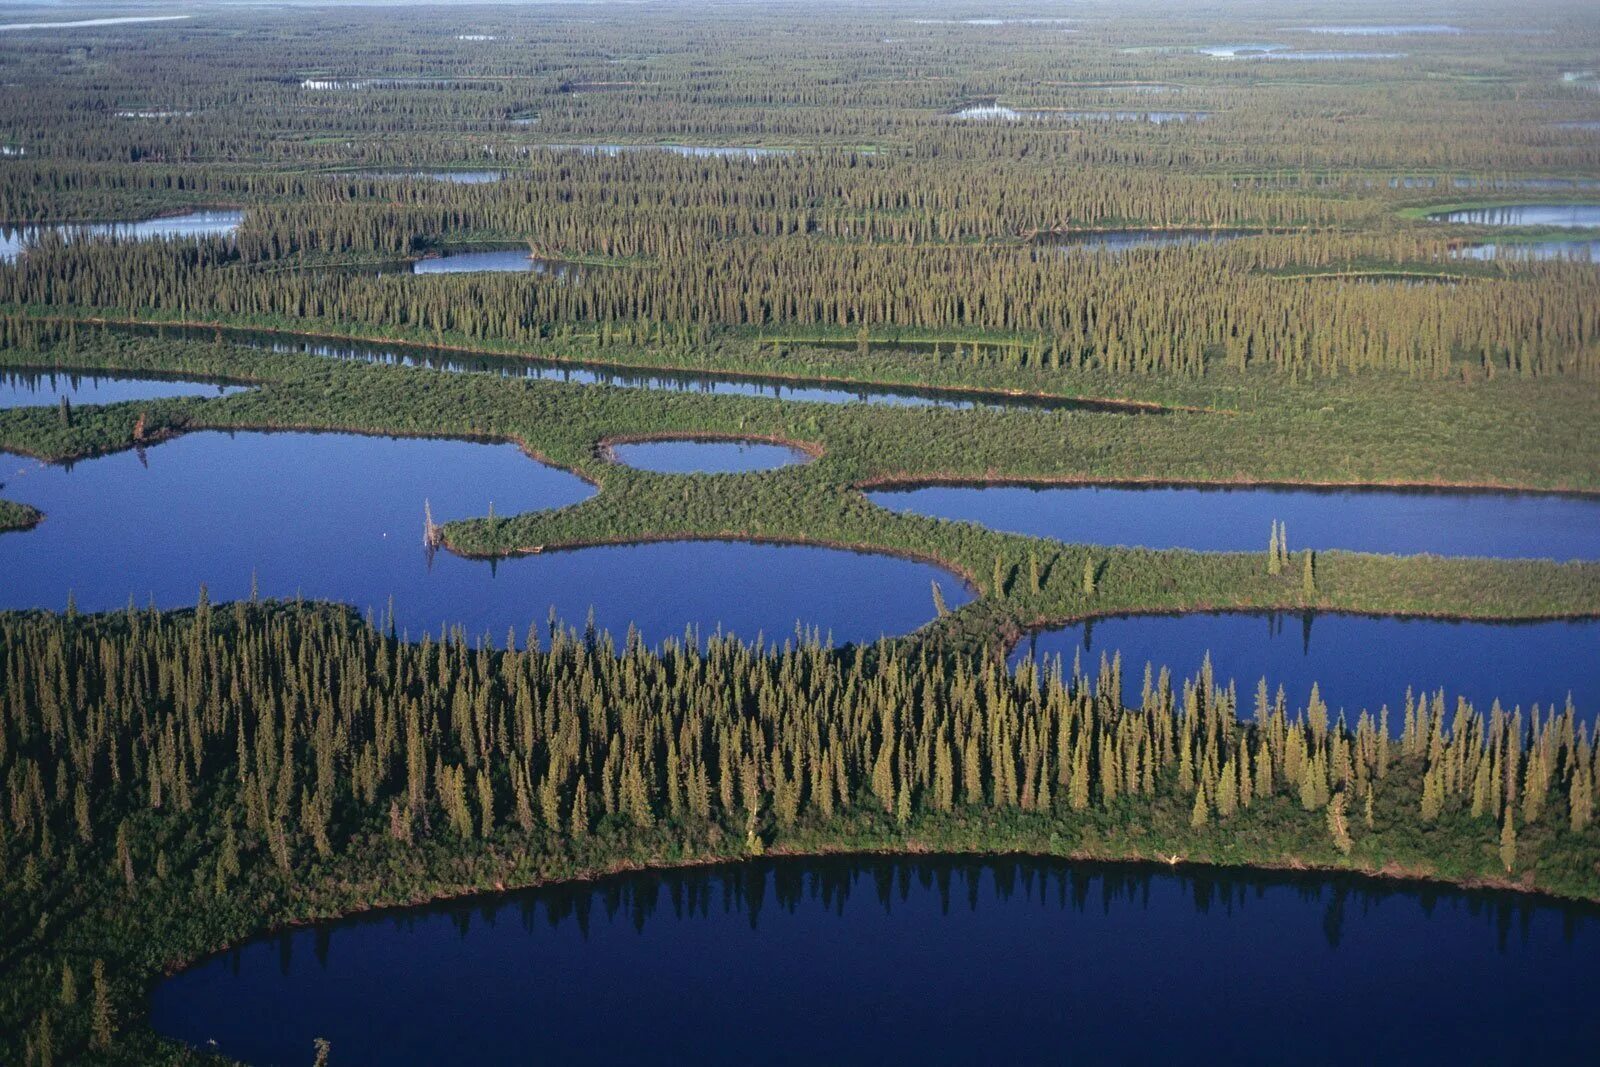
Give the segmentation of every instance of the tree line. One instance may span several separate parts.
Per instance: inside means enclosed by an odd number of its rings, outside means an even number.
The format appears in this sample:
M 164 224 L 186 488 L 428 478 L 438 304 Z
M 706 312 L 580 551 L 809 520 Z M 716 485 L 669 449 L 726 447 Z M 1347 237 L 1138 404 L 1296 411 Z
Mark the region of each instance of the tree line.
M 956 657 L 890 644 L 835 650 L 809 640 L 762 648 L 720 638 L 648 649 L 632 633 L 623 640 L 550 622 L 498 647 L 456 631 L 406 643 L 339 610 L 280 603 L 209 604 L 203 592 L 193 612 L 0 616 L 1 877 L 8 905 L 0 940 L 19 979 L 5 999 L 11 1055 L 111 1044 L 111 1021 L 135 1009 L 114 979 L 89 1003 L 59 995 L 68 961 L 86 970 L 85 949 L 122 978 L 175 949 L 160 937 L 207 938 L 177 918 L 153 927 L 160 943 L 141 949 L 71 917 L 86 901 L 100 924 L 121 912 L 142 922 L 142 902 L 186 900 L 202 911 L 307 905 L 320 881 L 375 848 L 413 888 L 428 857 L 489 857 L 502 876 L 529 878 L 554 856 L 568 864 L 639 855 L 746 854 L 856 840 L 963 840 L 982 850 L 1051 837 L 1101 851 L 1378 868 L 1391 861 L 1463 878 L 1528 879 L 1552 891 L 1594 897 L 1596 754 L 1588 723 L 1574 708 L 1477 709 L 1439 693 L 1398 697 L 1395 709 L 1334 718 L 1317 695 L 1295 710 L 1263 680 L 1248 699 L 1204 665 L 1188 680 L 1146 665 L 1138 704 L 1121 703 L 1121 661 L 1102 658 L 1097 671 Z M 53 943 L 63 929 L 76 931 L 70 953 Z

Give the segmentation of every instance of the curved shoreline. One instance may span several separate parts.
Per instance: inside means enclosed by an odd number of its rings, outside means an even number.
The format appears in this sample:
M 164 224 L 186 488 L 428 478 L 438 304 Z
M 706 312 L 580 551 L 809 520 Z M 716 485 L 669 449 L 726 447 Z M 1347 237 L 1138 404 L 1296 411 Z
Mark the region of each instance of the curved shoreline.
M 445 544 L 452 553 L 465 559 L 486 560 L 518 558 L 555 552 L 574 551 L 597 547 L 620 547 L 696 541 L 818 548 L 851 552 L 861 555 L 887 556 L 936 567 L 961 581 L 980 599 L 983 595 L 974 576 L 958 565 L 942 559 L 931 553 L 922 553 L 915 550 L 800 536 L 764 535 L 737 531 L 672 532 L 593 538 L 577 538 L 521 547 L 500 553 L 476 552 Z
M 871 476 L 854 483 L 852 487 L 861 492 L 882 491 L 908 491 L 925 488 L 985 488 L 998 487 L 1043 488 L 1059 487 L 1076 488 L 1183 489 L 1226 491 L 1232 489 L 1261 489 L 1334 494 L 1349 491 L 1386 491 L 1424 495 L 1451 495 L 1550 496 L 1600 500 L 1600 490 L 1568 487 L 1536 487 L 1498 482 L 1464 482 L 1401 480 L 1360 480 L 1346 482 L 1319 480 L 1260 479 L 1240 477 L 1220 479 L 1181 479 L 1158 477 L 1103 478 L 1078 475 L 1031 475 L 1017 476 L 989 473 L 970 475 L 942 473 L 927 475 L 898 472 Z
M 1202 605 L 1183 609 L 1137 609 L 1072 615 L 1024 625 L 1015 630 L 1008 628 L 1002 632 L 1002 659 L 1007 659 L 1023 639 L 1073 626 L 1122 619 L 1167 618 L 1176 619 L 1203 616 L 1285 615 L 1290 616 L 1334 616 L 1363 619 L 1514 626 L 1558 622 L 1581 622 L 1600 621 L 1600 611 L 1579 613 L 1552 613 L 1516 616 L 1494 615 L 1463 615 L 1441 612 L 1413 611 L 1380 611 L 1303 605 L 1276 607 Z
M 353 919 L 405 913 L 451 903 L 486 901 L 529 891 L 583 885 L 626 876 L 696 870 L 717 867 L 738 868 L 766 860 L 794 861 L 836 859 L 976 859 L 982 861 L 1024 859 L 1072 864 L 1123 865 L 1146 868 L 1153 874 L 1184 869 L 1228 872 L 1303 873 L 1323 878 L 1350 877 L 1398 887 L 1443 887 L 1463 892 L 1511 894 L 1538 904 L 1575 906 L 1600 912 L 1600 897 L 1572 896 L 1508 878 L 1452 878 L 1391 863 L 1382 867 L 1340 866 L 1289 857 L 1280 860 L 1236 863 L 1174 855 L 1146 854 L 1135 849 L 1052 852 L 1022 845 L 1016 848 L 932 846 L 910 839 L 896 844 L 870 847 L 822 844 L 803 847 L 772 846 L 758 856 L 747 853 L 709 853 L 674 859 L 620 859 L 607 864 L 578 868 L 568 874 L 487 885 L 463 883 L 444 890 L 403 899 L 317 913 L 265 925 L 222 946 L 164 963 L 148 983 L 147 987 L 233 951 L 250 942 L 291 931 Z

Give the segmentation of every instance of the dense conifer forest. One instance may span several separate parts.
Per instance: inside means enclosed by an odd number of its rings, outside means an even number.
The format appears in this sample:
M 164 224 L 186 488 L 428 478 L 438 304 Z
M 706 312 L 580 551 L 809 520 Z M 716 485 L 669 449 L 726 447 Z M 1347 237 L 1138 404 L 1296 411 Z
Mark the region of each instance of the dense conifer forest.
M 105 14 L 91 4 L 21 5 L 0 31 L 0 371 L 141 373 L 247 386 L 229 395 L 0 408 L 0 451 L 59 464 L 149 448 L 191 431 L 301 430 L 511 442 L 597 489 L 569 508 L 416 524 L 432 549 L 488 559 L 605 544 L 701 538 L 840 546 L 938 563 L 975 594 L 906 636 L 838 649 L 810 634 L 755 645 L 719 635 L 659 645 L 544 618 L 542 602 L 513 634 L 409 633 L 343 605 L 262 599 L 89 614 L 58 602 L 0 617 L 0 1062 L 214 1062 L 151 1031 L 145 998 L 161 975 L 264 931 L 370 909 L 653 867 L 824 853 L 1017 853 L 1183 865 L 1331 869 L 1600 901 L 1594 708 L 1473 706 L 1447 692 L 1395 692 L 1382 708 L 1295 707 L 1272 681 L 1218 677 L 1209 663 L 1006 663 L 1019 637 L 1046 624 L 1131 613 L 1260 610 L 1491 620 L 1600 617 L 1600 563 L 1334 552 L 1263 525 L 1255 552 L 1196 552 L 1068 543 L 885 510 L 863 495 L 874 487 L 958 483 L 1385 487 L 1600 494 L 1600 23 L 1586 2 L 1408 4 L 1404 17 L 1445 31 L 1369 37 L 1324 32 L 1328 23 L 1395 22 L 1394 4 L 1123 4 L 777 3 L 289 7 L 198 4 L 168 22 L 13 28 Z M 534 366 L 907 391 L 972 407 L 839 403 L 535 380 L 517 372 Z M 647 472 L 613 462 L 608 443 L 676 437 L 794 442 L 813 461 L 775 471 L 712 477 Z M 237 223 L 153 238 L 124 224 L 237 211 Z M 0 484 L 0 538 L 51 522 Z M 452 255 L 509 250 L 520 269 L 452 273 Z M 314 354 L 366 343 L 382 360 Z

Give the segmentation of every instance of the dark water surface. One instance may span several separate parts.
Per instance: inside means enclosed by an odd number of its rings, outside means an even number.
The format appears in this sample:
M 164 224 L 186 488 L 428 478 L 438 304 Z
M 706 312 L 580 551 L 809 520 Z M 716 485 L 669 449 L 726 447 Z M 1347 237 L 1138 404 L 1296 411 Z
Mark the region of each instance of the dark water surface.
M 1068 864 L 1051 860 L 763 861 L 739 867 L 644 875 L 345 921 L 258 940 L 161 983 L 152 994 L 152 1022 L 157 1032 L 258 1064 L 309 1064 L 314 1037 L 330 1039 L 338 1064 L 745 1063 L 1588 1063 L 1600 1034 L 1600 1018 L 1592 1009 L 1600 924 L 1592 910 L 1499 895 L 1335 878 Z
M 1504 624 L 1323 614 L 1205 614 L 1114 617 L 1026 636 L 1012 654 L 1013 664 L 1030 654 L 1043 664 L 1059 658 L 1069 675 L 1076 658 L 1087 675 L 1094 676 L 1102 658 L 1121 654 L 1124 698 L 1139 701 L 1145 663 L 1171 666 L 1175 678 L 1195 676 L 1208 653 L 1217 678 L 1237 682 L 1242 717 L 1252 716 L 1256 682 L 1265 676 L 1273 693 L 1282 684 L 1291 708 L 1305 706 L 1314 682 L 1328 705 L 1349 710 L 1391 708 L 1391 728 L 1399 730 L 1407 688 L 1427 694 L 1444 687 L 1451 711 L 1459 694 L 1485 712 L 1496 698 L 1506 707 L 1561 709 L 1570 693 L 1582 719 L 1593 722 L 1600 707 L 1600 622 L 1589 620 Z
M 578 503 L 595 491 L 574 475 L 536 463 L 513 446 L 329 434 L 193 433 L 146 451 L 102 457 L 67 468 L 0 454 L 0 492 L 44 511 L 46 519 L 34 530 L 0 534 L 0 609 L 65 608 L 70 591 L 81 611 L 116 610 L 133 600 L 168 607 L 194 604 L 202 581 L 215 601 L 248 597 L 253 571 L 263 596 L 337 600 L 382 613 L 392 595 L 397 625 L 414 637 L 449 623 L 502 641 L 510 628 L 521 638 L 531 624 L 544 625 L 552 605 L 567 624 L 582 625 L 592 606 L 598 626 L 621 639 L 632 622 L 649 644 L 683 635 L 686 626 L 782 641 L 801 623 L 843 643 L 911 631 L 935 617 L 930 584 L 937 580 L 952 607 L 971 598 L 960 579 L 936 567 L 885 556 L 810 547 L 695 541 L 550 552 L 491 563 L 424 548 L 424 501 L 438 522 L 493 513 L 502 516 Z
M 63 396 L 73 405 L 108 404 L 134 400 L 148 400 L 193 396 L 209 397 L 231 395 L 248 387 L 181 379 L 155 378 L 93 372 L 71 372 L 0 369 L 0 409 L 37 406 L 56 406 Z
M 934 486 L 915 489 L 871 492 L 869 498 L 886 508 L 946 519 L 979 523 L 994 529 L 1079 543 L 1218 551 L 1267 551 L 1272 522 L 1286 523 L 1290 549 L 1344 549 L 1363 552 L 1511 558 L 1600 559 L 1600 498 L 1530 494 L 1372 490 L 1329 491 L 1273 488 Z
M 1488 226 L 1544 226 L 1558 228 L 1577 228 L 1600 227 L 1600 204 L 1524 204 L 1464 209 L 1433 214 L 1428 217 L 1437 221 Z

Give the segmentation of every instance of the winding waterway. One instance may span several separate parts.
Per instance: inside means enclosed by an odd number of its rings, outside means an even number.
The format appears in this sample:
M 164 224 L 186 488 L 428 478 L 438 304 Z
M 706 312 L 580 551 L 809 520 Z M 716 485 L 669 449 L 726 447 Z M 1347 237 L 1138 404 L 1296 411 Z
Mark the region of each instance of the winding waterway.
M 0 409 L 39 406 L 57 406 L 64 397 L 71 405 L 106 404 L 138 400 L 153 400 L 188 396 L 205 397 L 227 396 L 240 391 L 247 387 L 172 378 L 161 378 L 93 372 L 75 372 L 7 369 L 0 370 Z
M 1300 1064 L 1398 1063 L 1583 1062 L 1600 1035 L 1591 1001 L 1600 923 L 1592 909 L 1486 893 L 1331 877 L 1071 864 L 1041 859 L 769 860 L 736 867 L 637 875 L 332 923 L 257 940 L 162 982 L 152 995 L 152 1025 L 164 1035 L 263 1065 L 308 1063 L 313 1037 L 327 1038 L 338 1064 L 526 1063 L 612 1062 L 750 1063 L 755 1048 L 762 1063 L 1293 1062 Z
M 488 514 L 504 515 L 576 504 L 595 490 L 572 474 L 536 463 L 514 446 L 332 434 L 200 432 L 149 448 L 62 467 L 0 453 L 0 494 L 42 510 L 46 519 L 32 530 L 0 534 L 0 609 L 65 608 L 70 594 L 81 611 L 117 610 L 132 601 L 167 607 L 194 604 L 202 582 L 214 601 L 247 597 L 254 577 L 262 596 L 337 600 L 383 617 L 391 602 L 396 625 L 413 637 L 455 624 L 498 641 L 544 623 L 552 607 L 568 625 L 581 626 L 592 608 L 597 626 L 621 639 L 632 623 L 650 645 L 684 634 L 686 626 L 782 641 L 802 625 L 840 643 L 908 632 L 934 619 L 933 581 L 952 607 L 971 598 L 964 584 L 948 571 L 909 560 L 816 547 L 694 541 L 549 552 L 491 563 L 424 548 L 424 502 L 437 522 Z

